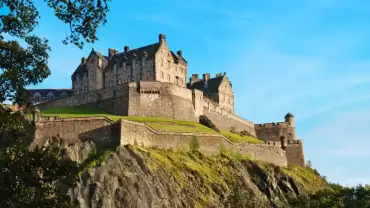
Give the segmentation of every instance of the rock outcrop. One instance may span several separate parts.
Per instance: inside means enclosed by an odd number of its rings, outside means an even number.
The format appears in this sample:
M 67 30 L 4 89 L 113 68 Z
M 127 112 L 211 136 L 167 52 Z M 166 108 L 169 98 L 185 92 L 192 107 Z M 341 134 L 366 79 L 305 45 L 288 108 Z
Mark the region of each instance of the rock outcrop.
M 304 168 L 296 167 L 283 168 L 257 161 L 252 161 L 241 155 L 231 155 L 227 153 L 220 154 L 219 156 L 207 157 L 199 153 L 194 153 L 177 151 L 177 152 L 127 146 L 119 148 L 115 151 L 97 151 L 92 143 L 65 145 L 61 151 L 64 155 L 80 162 L 85 161 L 81 166 L 85 167 L 81 173 L 80 180 L 76 186 L 70 189 L 71 201 L 74 207 L 89 208 L 102 207 L 106 208 L 123 207 L 169 207 L 173 208 L 180 207 L 290 207 L 289 200 L 303 194 L 318 190 L 326 186 L 326 182 L 313 170 L 308 167 Z M 96 159 L 90 161 L 87 155 Z

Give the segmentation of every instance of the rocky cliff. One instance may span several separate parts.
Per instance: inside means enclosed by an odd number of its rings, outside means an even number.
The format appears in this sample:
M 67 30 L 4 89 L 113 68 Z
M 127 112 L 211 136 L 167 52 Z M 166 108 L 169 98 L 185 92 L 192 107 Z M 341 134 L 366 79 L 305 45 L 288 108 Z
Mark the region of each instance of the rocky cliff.
M 173 208 L 178 207 L 290 207 L 289 201 L 300 195 L 316 191 L 326 186 L 326 182 L 313 170 L 309 167 L 305 168 L 295 167 L 283 168 L 257 161 L 253 161 L 242 155 L 233 155 L 224 151 L 217 156 L 207 157 L 195 151 L 190 152 L 180 151 L 168 151 L 129 146 L 114 149 L 96 150 L 95 145 L 89 141 L 82 144 L 64 145 L 61 153 L 65 156 L 80 162 L 81 170 L 80 180 L 76 187 L 69 190 L 74 207 L 102 207 L 106 208 L 115 207 L 169 207 Z

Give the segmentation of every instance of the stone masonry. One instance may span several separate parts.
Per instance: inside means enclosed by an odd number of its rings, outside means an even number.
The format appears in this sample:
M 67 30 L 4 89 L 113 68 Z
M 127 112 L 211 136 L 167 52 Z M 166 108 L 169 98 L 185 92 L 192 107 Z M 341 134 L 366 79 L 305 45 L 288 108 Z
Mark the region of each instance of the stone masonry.
M 302 145 L 298 145 L 294 125 L 294 116 L 289 113 L 285 116 L 285 122 L 259 124 L 255 124 L 235 114 L 234 109 L 234 95 L 231 82 L 225 73 L 218 73 L 212 78 L 209 73 L 204 73 L 201 78 L 198 74 L 192 74 L 188 83 L 186 83 L 187 71 L 187 62 L 180 50 L 175 53 L 170 50 L 165 35 L 160 34 L 157 43 L 134 49 L 125 46 L 122 53 L 114 49 L 109 49 L 107 56 L 93 49 L 87 58 L 82 58 L 80 64 L 72 75 L 72 87 L 71 92 L 55 98 L 50 96 L 48 102 L 36 103 L 39 94 L 37 90 L 30 90 L 30 102 L 35 103 L 40 110 L 57 107 L 68 107 L 75 106 L 101 109 L 106 112 L 117 115 L 128 116 L 160 117 L 193 121 L 197 122 L 200 115 L 204 115 L 210 118 L 219 129 L 228 131 L 233 130 L 238 132 L 245 131 L 250 135 L 265 141 L 280 142 L 284 140 L 294 145 L 286 150 L 295 154 L 300 151 L 303 158 Z M 43 93 L 48 95 L 48 89 L 42 89 Z M 304 164 L 304 160 L 300 160 L 299 164 Z

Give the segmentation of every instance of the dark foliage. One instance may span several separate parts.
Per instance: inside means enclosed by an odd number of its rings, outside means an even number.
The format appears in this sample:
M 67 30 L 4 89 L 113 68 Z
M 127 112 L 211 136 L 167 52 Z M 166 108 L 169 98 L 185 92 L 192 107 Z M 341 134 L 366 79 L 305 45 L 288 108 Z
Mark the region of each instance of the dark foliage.
M 200 116 L 199 117 L 199 123 L 212 129 L 218 132 L 220 132 L 219 130 L 207 116 L 202 115 Z
M 53 147 L 29 150 L 29 143 L 32 138 L 27 135 L 27 126 L 21 113 L 13 113 L 6 105 L 0 104 L 0 142 L 6 141 L 6 146 L 0 147 L 0 207 L 69 207 L 69 200 L 66 189 L 76 182 L 77 166 L 74 162 L 59 157 L 58 150 Z M 39 14 L 33 0 L 0 0 L 0 10 L 3 11 L 0 16 L 0 102 L 9 101 L 22 105 L 26 105 L 27 95 L 25 88 L 29 85 L 35 85 L 41 82 L 51 74 L 48 65 L 48 61 L 50 48 L 48 44 L 48 40 L 37 36 L 33 31 L 38 24 Z M 55 16 L 63 22 L 69 25 L 70 33 L 63 41 L 64 44 L 73 44 L 81 49 L 85 42 L 92 43 L 97 40 L 96 31 L 99 26 L 106 23 L 106 16 L 109 0 L 44 0 L 45 4 L 55 12 Z

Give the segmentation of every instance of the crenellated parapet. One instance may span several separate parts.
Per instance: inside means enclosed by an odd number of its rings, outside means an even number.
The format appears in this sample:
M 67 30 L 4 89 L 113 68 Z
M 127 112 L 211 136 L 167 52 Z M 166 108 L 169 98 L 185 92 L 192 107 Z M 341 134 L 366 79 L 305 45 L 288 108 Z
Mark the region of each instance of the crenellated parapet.
M 256 133 L 258 138 L 265 141 L 280 141 L 280 139 L 283 135 L 287 140 L 296 140 L 296 133 L 294 123 L 294 116 L 290 113 L 288 113 L 285 117 L 285 121 L 283 122 L 276 122 L 278 123 L 273 122 L 269 123 L 257 124 L 254 125 Z
M 280 122 L 274 123 L 276 122 L 273 122 L 269 123 L 265 123 L 259 124 L 255 124 L 255 128 L 275 128 L 273 127 L 285 128 L 289 127 L 289 123 L 287 122 Z

